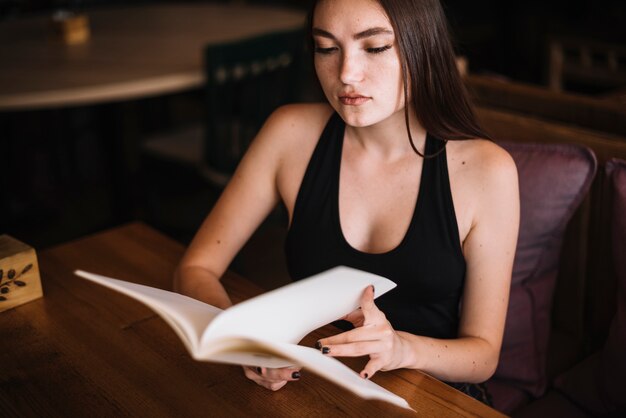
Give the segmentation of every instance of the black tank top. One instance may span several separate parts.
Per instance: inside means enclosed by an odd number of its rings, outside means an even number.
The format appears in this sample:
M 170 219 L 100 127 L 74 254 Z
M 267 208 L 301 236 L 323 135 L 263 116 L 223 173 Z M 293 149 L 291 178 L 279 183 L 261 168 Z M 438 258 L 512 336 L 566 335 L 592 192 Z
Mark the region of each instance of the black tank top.
M 346 241 L 339 223 L 339 177 L 345 127 L 343 120 L 335 113 L 329 119 L 309 162 L 296 199 L 292 221 L 285 243 L 287 266 L 292 279 L 299 280 L 339 265 L 349 266 L 386 277 L 398 284 L 397 288 L 378 298 L 376 303 L 395 329 L 436 338 L 457 338 L 459 303 L 463 288 L 466 266 L 460 245 L 448 174 L 445 143 L 427 134 L 425 151 L 428 155 L 444 148 L 437 157 L 424 159 L 418 195 L 412 219 L 405 236 L 398 246 L 388 252 L 373 254 L 357 250 Z

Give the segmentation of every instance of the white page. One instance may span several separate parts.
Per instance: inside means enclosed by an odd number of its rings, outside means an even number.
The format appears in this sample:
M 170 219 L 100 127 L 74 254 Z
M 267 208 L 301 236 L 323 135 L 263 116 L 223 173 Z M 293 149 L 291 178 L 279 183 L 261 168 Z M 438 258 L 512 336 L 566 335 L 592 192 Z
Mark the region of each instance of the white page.
M 282 367 L 288 364 L 302 366 L 307 370 L 320 376 L 366 399 L 376 399 L 386 401 L 404 408 L 411 409 L 406 400 L 389 391 L 369 380 L 361 378 L 357 373 L 336 359 L 322 354 L 319 350 L 294 344 L 234 337 L 222 341 L 214 346 L 215 351 L 209 354 L 211 361 L 236 364 L 244 364 L 253 366 L 260 365 L 264 367 Z M 269 364 L 265 361 L 283 361 L 283 365 L 276 363 Z
M 310 332 L 344 316 L 359 307 L 362 294 L 368 285 L 375 285 L 375 298 L 394 288 L 396 284 L 386 278 L 348 267 L 340 266 L 271 291 L 231 307 L 213 321 L 202 338 L 202 346 L 211 339 L 229 335 L 251 337 L 262 340 L 296 343 Z
M 378 385 L 370 380 L 361 378 L 357 373 L 336 359 L 322 354 L 319 351 L 312 348 L 289 344 L 281 344 L 281 351 L 286 354 L 298 364 L 302 365 L 307 369 L 347 389 L 366 399 L 377 399 L 389 402 L 404 408 L 411 409 L 406 400 Z
M 323 355 L 319 350 L 281 342 L 263 337 L 241 338 L 232 337 L 218 338 L 211 341 L 200 350 L 199 337 L 201 332 L 225 312 L 230 312 L 234 307 L 224 311 L 204 303 L 180 294 L 78 270 L 75 274 L 136 299 L 151 308 L 165 320 L 177 333 L 194 359 L 226 363 L 268 367 L 282 367 L 297 364 L 351 391 L 364 398 L 383 400 L 405 408 L 410 408 L 405 400 L 370 381 L 363 379 L 356 373 L 334 358 Z M 268 302 L 271 306 L 277 298 L 307 295 L 311 297 L 304 305 L 308 308 L 315 305 L 335 313 L 326 315 L 332 319 L 313 319 L 303 322 L 311 326 L 304 334 L 352 311 L 358 306 L 363 289 L 370 284 L 374 284 L 377 296 L 396 286 L 394 283 L 384 278 L 344 267 L 341 267 L 285 287 L 292 287 L 286 292 L 271 292 L 273 297 L 267 298 L 265 302 L 245 309 L 264 309 Z M 346 280 L 338 286 L 331 280 Z M 228 320 L 224 326 L 230 326 Z
M 75 274 L 86 279 L 117 291 L 133 298 L 147 305 L 167 322 L 179 336 L 192 356 L 196 356 L 199 350 L 200 338 L 206 328 L 222 310 L 213 306 L 177 293 L 138 284 L 119 280 L 83 271 L 77 270 Z

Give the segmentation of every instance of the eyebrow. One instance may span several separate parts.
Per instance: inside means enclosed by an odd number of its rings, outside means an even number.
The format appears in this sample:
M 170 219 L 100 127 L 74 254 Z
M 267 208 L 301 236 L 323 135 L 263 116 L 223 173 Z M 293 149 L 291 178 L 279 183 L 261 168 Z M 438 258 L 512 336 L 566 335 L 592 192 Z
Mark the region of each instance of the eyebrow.
M 380 27 L 373 27 L 360 32 L 353 35 L 353 40 L 359 40 L 383 34 L 386 35 L 394 35 L 393 31 L 386 28 Z M 315 27 L 312 30 L 312 35 L 331 39 L 336 40 L 335 36 L 329 32 L 319 28 Z

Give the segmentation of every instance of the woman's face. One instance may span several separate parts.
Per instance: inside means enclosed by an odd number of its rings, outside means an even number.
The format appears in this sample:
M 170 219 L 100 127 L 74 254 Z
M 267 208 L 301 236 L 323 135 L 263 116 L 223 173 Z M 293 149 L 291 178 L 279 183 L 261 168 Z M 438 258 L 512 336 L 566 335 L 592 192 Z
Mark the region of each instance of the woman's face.
M 348 125 L 359 127 L 371 126 L 392 116 L 399 116 L 403 118 L 404 101 L 401 68 L 397 44 L 392 27 L 386 14 L 376 0 L 321 0 L 314 11 L 312 31 L 315 49 L 315 69 L 327 99 Z

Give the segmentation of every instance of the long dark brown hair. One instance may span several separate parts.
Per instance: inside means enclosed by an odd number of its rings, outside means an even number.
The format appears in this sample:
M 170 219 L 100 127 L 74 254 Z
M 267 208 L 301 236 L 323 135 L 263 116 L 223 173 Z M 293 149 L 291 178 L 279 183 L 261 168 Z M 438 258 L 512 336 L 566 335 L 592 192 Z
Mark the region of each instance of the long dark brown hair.
M 477 138 L 490 138 L 477 121 L 471 102 L 456 65 L 455 56 L 444 12 L 439 0 L 377 0 L 386 13 L 394 30 L 399 49 L 404 87 L 405 103 L 410 99 L 417 119 L 427 132 L 443 141 Z M 416 153 L 423 156 L 415 147 L 409 128 L 409 113 L 412 107 L 407 105 L 405 109 L 405 117 L 410 144 Z M 309 29 L 311 31 L 315 9 L 320 0 L 314 0 L 309 15 Z M 434 157 L 438 152 L 425 157 Z

